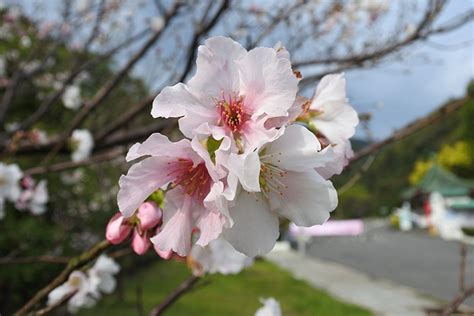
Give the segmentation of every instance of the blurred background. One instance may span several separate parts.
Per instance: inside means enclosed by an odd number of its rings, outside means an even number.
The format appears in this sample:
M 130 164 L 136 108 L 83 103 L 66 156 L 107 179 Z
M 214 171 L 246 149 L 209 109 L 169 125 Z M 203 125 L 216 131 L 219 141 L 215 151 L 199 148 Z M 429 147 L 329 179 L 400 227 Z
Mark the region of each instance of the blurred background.
M 29 195 L 18 201 L 9 201 L 3 187 L 11 176 L 0 169 L 0 193 L 5 201 L 0 216 L 0 312 L 8 316 L 64 268 L 69 259 L 104 238 L 105 225 L 117 210 L 118 177 L 128 169 L 124 156 L 130 146 L 157 131 L 179 140 L 175 120 L 151 119 L 151 102 L 163 87 L 187 80 L 193 75 L 197 48 L 208 37 L 218 35 L 230 36 L 248 49 L 258 46 L 272 47 L 279 42 L 290 52 L 293 68 L 302 73 L 301 94 L 311 97 L 319 80 L 326 74 L 345 72 L 349 101 L 358 112 L 361 122 L 352 141 L 355 156 L 344 172 L 333 179 L 339 194 L 339 205 L 326 225 L 303 230 L 289 223 L 281 224 L 281 242 L 271 255 L 237 276 L 211 276 L 166 313 L 170 315 L 251 315 L 260 305 L 258 298 L 272 296 L 280 300 L 284 315 L 365 315 L 389 313 L 383 308 L 409 305 L 422 314 L 435 313 L 474 283 L 474 21 L 474 2 L 470 0 L 399 0 L 260 1 L 194 0 L 182 1 L 152 0 L 0 0 L 0 143 L 2 164 L 17 164 L 24 173 L 20 184 Z M 152 308 L 190 273 L 184 261 L 163 262 L 152 252 L 140 257 L 125 251 L 116 256 L 121 266 L 117 290 L 90 309 L 80 310 L 82 315 L 109 314 L 137 315 Z M 391 283 L 384 298 L 365 299 L 381 284 L 370 284 L 370 278 Z M 324 270 L 335 266 L 355 277 L 341 284 L 344 274 Z M 329 284 L 307 276 L 315 273 L 334 276 Z M 474 305 L 473 298 L 464 301 L 467 314 Z

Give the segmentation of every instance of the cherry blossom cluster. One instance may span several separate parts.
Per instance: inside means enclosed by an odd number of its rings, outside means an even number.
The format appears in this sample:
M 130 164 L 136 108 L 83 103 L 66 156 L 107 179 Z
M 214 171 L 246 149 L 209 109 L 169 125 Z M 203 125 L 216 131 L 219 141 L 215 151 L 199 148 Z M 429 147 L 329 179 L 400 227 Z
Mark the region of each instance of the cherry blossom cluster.
M 72 272 L 66 282 L 49 293 L 47 304 L 49 306 L 57 304 L 67 295 L 72 295 L 67 304 L 68 311 L 72 313 L 76 312 L 81 308 L 94 306 L 97 301 L 101 298 L 102 294 L 110 294 L 115 290 L 117 282 L 115 276 L 120 270 L 120 266 L 111 258 L 101 254 L 92 267 L 85 272 L 78 270 Z
M 116 215 L 109 226 L 115 221 L 124 223 L 122 235 L 129 234 L 133 228 L 136 238 L 149 238 L 157 251 L 185 256 L 189 255 L 193 246 L 205 247 L 218 238 L 223 239 L 244 255 L 252 257 L 270 252 L 279 236 L 279 217 L 286 218 L 300 226 L 323 224 L 337 205 L 337 193 L 329 178 L 341 172 L 352 154 L 349 138 L 353 136 L 358 122 L 358 115 L 347 101 L 343 74 L 328 75 L 321 80 L 312 99 L 306 99 L 298 94 L 298 84 L 302 76 L 292 69 L 289 52 L 279 44 L 276 48 L 258 47 L 248 51 L 235 41 L 224 37 L 214 37 L 207 40 L 198 49 L 195 75 L 187 82 L 164 88 L 154 100 L 151 113 L 154 118 L 179 118 L 179 128 L 185 138 L 175 142 L 158 133 L 151 134 L 148 139 L 131 147 L 125 159 L 135 162 L 124 176 L 119 179 L 118 205 L 122 215 Z M 143 226 L 139 217 L 141 205 L 157 193 L 164 195 L 160 218 L 159 229 Z
M 22 211 L 30 211 L 32 214 L 37 215 L 43 214 L 46 210 L 46 205 L 49 200 L 49 196 L 47 188 L 47 180 L 42 180 L 37 183 L 32 177 L 23 174 L 23 173 L 17 164 L 5 164 L 0 161 L 0 220 L 5 216 L 5 202 L 7 201 L 13 203 L 16 209 Z

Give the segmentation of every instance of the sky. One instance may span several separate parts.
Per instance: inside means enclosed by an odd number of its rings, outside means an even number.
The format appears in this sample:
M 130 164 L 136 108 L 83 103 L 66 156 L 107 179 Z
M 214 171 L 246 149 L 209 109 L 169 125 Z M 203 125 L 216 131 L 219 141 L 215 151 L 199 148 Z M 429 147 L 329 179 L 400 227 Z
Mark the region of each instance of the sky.
M 410 47 L 406 51 L 409 56 L 399 63 L 385 63 L 375 68 L 346 72 L 348 94 L 351 104 L 360 112 L 371 112 L 373 116 L 370 126 L 375 138 L 380 139 L 387 137 L 395 130 L 420 117 L 424 116 L 438 107 L 451 98 L 458 98 L 464 95 L 467 84 L 471 78 L 474 79 L 474 24 L 471 23 L 456 31 L 446 35 L 433 37 L 428 43 L 419 44 L 416 48 Z M 474 7 L 474 0 L 460 0 L 449 2 L 445 16 L 452 16 Z M 358 136 L 363 137 L 364 135 L 359 127 Z M 430 60 L 423 60 L 422 56 L 428 57 Z

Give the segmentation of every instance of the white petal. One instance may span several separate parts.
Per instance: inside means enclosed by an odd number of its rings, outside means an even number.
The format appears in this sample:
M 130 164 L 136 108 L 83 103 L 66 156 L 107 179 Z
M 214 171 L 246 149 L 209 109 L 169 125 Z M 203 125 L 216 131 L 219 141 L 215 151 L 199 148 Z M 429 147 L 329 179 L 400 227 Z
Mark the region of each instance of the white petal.
M 199 100 L 189 91 L 187 86 L 183 83 L 179 83 L 173 86 L 164 88 L 156 97 L 153 102 L 151 114 L 154 118 L 163 117 L 163 118 L 178 117 L 184 116 L 187 112 L 186 108 L 195 106 L 200 104 Z
M 170 158 L 160 157 L 151 157 L 145 159 L 142 161 L 133 165 L 129 170 L 126 176 L 122 175 L 119 180 L 120 189 L 117 198 L 119 209 L 125 217 L 130 217 L 140 205 L 150 195 L 156 190 L 170 181 L 171 177 L 168 173 L 168 162 L 171 162 Z
M 262 158 L 262 162 L 271 164 L 279 167 L 285 170 L 301 171 L 311 169 L 321 165 L 318 153 L 321 148 L 321 146 L 315 135 L 303 126 L 295 124 L 287 127 L 282 136 L 265 146 L 264 156 Z
M 214 98 L 220 98 L 222 93 L 232 93 L 239 92 L 239 73 L 236 61 L 242 58 L 246 53 L 245 49 L 238 43 L 227 37 L 214 37 L 206 40 L 204 45 L 199 46 L 197 57 L 197 68 L 195 76 L 188 82 L 189 87 L 196 95 L 200 95 L 201 101 L 210 108 L 215 106 Z
M 163 156 L 194 159 L 197 156 L 193 151 L 189 140 L 183 139 L 177 142 L 171 142 L 168 137 L 159 133 L 154 133 L 149 136 L 143 143 L 137 143 L 132 146 L 129 151 L 126 158 L 127 161 L 131 161 L 143 156 Z
M 317 88 L 316 93 L 312 101 L 311 108 L 323 112 L 312 119 L 318 130 L 333 143 L 337 144 L 346 140 L 353 136 L 355 132 L 355 128 L 359 122 L 357 113 L 347 102 L 345 87 L 345 80 L 342 73 L 337 75 L 330 75 L 323 77 Z
M 255 118 L 265 113 L 271 117 L 286 116 L 296 97 L 298 80 L 294 75 L 289 60 L 284 58 L 279 58 L 275 50 L 271 48 L 257 47 L 248 52 L 245 57 L 238 61 L 241 79 L 241 86 L 240 91 L 245 97 L 245 104 L 250 107 Z
M 241 191 L 236 201 L 236 205 L 229 211 L 234 221 L 232 228 L 224 230 L 224 238 L 232 244 L 235 249 L 248 256 L 252 257 L 267 253 L 273 248 L 279 235 L 279 224 L 277 215 L 270 211 L 268 203 L 262 194 L 258 193 L 249 193 L 245 191 Z
M 236 154 L 230 154 L 227 164 L 228 164 L 229 172 L 235 174 L 238 178 L 242 186 L 246 191 L 253 192 L 259 192 L 260 190 L 259 178 L 260 168 L 260 160 L 258 154 L 255 152 L 252 152 L 238 155 Z
M 277 211 L 280 215 L 289 219 L 299 226 L 310 226 L 325 223 L 329 217 L 329 213 L 336 208 L 338 200 L 336 190 L 330 181 L 326 180 L 315 171 L 311 170 L 306 172 L 289 172 L 279 179 L 285 186 L 279 189 L 281 193 L 272 191 L 269 194 L 269 199 L 272 209 Z

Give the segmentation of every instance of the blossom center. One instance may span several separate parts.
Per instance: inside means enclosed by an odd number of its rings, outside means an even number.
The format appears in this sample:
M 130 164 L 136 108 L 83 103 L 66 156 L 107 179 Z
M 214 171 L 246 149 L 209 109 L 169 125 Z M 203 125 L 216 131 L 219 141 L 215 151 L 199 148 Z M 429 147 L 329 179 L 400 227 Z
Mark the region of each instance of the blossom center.
M 244 104 L 244 97 L 236 94 L 230 95 L 226 98 L 224 93 L 221 98 L 217 103 L 217 107 L 220 118 L 219 123 L 226 126 L 234 133 L 239 132 L 244 122 L 248 119 L 249 115 L 245 113 Z
M 172 171 L 167 175 L 174 175 L 174 181 L 172 181 L 175 186 L 181 186 L 186 194 L 202 201 L 207 195 L 210 192 L 211 180 L 210 176 L 204 163 L 201 163 L 196 166 L 194 164 L 191 160 L 183 159 L 177 159 L 179 160 L 172 165 Z
M 287 188 L 287 185 L 284 184 L 282 180 L 287 175 L 287 171 L 284 170 L 274 165 L 267 163 L 262 162 L 260 168 L 259 181 L 262 192 L 264 196 L 268 198 L 268 193 L 272 192 L 279 195 L 283 195 L 283 190 Z

